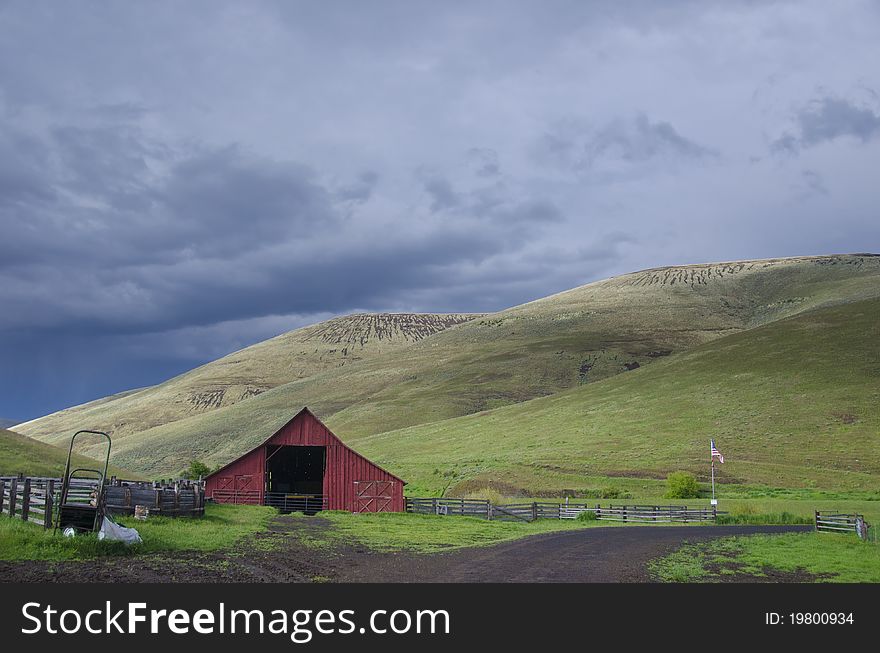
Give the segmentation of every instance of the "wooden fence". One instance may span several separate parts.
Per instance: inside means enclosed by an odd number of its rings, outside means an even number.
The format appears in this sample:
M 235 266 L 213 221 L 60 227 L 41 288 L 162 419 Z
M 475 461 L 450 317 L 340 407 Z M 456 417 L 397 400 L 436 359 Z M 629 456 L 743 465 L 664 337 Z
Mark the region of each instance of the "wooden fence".
M 11 477 L 0 478 L 0 513 L 38 524 L 46 528 L 52 527 L 53 509 L 57 499 L 55 483 L 55 479 L 48 479 L 44 484 L 38 479 Z
M 111 479 L 111 483 L 105 487 L 105 511 L 110 515 L 133 514 L 136 506 L 143 506 L 153 514 L 164 516 L 203 516 L 205 506 L 205 492 L 203 483 L 183 480 L 170 482 L 165 484 L 136 482 Z
M 608 506 L 551 502 L 533 502 L 514 504 L 495 505 L 486 500 L 438 498 L 408 498 L 406 500 L 406 511 L 414 513 L 471 516 L 493 520 L 516 521 L 524 521 L 528 522 L 543 518 L 556 519 L 576 519 L 584 512 L 594 513 L 597 519 L 630 523 L 659 523 L 716 521 L 719 513 L 715 507 L 703 508 L 689 508 L 685 506 L 618 506 L 612 505 Z
M 867 540 L 869 526 L 865 521 L 863 515 L 857 514 L 846 514 L 829 512 L 815 511 L 815 528 L 819 532 L 854 533 L 864 540 Z
M 203 482 L 177 481 L 169 484 L 120 480 L 112 478 L 104 488 L 105 513 L 113 515 L 134 514 L 136 506 L 143 506 L 153 514 L 172 516 L 201 516 L 204 512 L 205 498 Z M 0 513 L 51 528 L 60 498 L 61 480 L 56 478 L 9 476 L 0 478 Z M 68 491 L 67 504 L 93 504 L 97 491 L 97 481 L 89 479 L 74 479 Z

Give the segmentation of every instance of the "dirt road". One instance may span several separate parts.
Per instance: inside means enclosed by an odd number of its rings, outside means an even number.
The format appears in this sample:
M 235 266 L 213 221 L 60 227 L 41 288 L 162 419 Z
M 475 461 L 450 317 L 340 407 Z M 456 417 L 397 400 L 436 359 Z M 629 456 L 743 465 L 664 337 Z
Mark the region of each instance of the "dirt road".
M 596 528 L 535 536 L 490 547 L 467 549 L 454 552 L 427 556 L 398 555 L 376 560 L 354 560 L 342 571 L 340 580 L 370 582 L 641 582 L 649 581 L 646 566 L 649 561 L 673 551 L 685 542 L 696 542 L 725 536 L 761 533 L 777 533 L 808 530 L 812 527 L 708 526 L 627 527 Z
M 222 552 L 153 555 L 57 563 L 37 561 L 0 562 L 0 582 L 413 582 L 648 582 L 647 562 L 672 551 L 685 542 L 696 542 L 719 537 L 758 533 L 776 533 L 809 530 L 810 526 L 699 526 L 601 527 L 535 536 L 498 545 L 437 554 L 377 553 L 355 544 L 328 550 L 305 549 L 298 541 L 304 529 L 314 538 L 331 525 L 319 517 L 308 520 L 279 517 L 273 521 L 270 532 L 243 543 L 238 549 Z M 260 546 L 260 541 L 272 537 L 272 547 Z

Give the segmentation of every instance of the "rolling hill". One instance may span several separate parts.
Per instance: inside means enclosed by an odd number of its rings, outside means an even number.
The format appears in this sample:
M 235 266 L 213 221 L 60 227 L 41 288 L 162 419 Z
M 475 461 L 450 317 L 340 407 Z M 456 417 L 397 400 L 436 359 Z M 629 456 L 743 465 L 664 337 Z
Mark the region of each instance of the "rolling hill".
M 529 496 L 558 495 L 564 490 L 580 494 L 607 486 L 662 489 L 661 482 L 669 471 L 687 470 L 707 479 L 709 438 L 714 436 L 727 461 L 718 470 L 718 482 L 755 487 L 813 489 L 878 494 L 880 483 L 880 298 L 819 309 L 722 338 L 632 372 L 548 397 L 446 421 L 360 438 L 357 449 L 410 481 L 410 492 L 462 494 L 486 486 Z
M 664 367 L 702 345 L 820 308 L 844 305 L 880 296 L 880 257 L 869 255 L 842 255 L 681 266 L 648 270 L 604 280 L 494 314 L 475 317 L 402 346 L 343 365 L 329 365 L 245 399 L 207 411 L 191 411 L 189 416 L 168 415 L 169 408 L 157 400 L 170 384 L 181 384 L 189 374 L 151 389 L 101 403 L 79 415 L 114 431 L 115 461 L 151 475 L 178 471 L 194 457 L 221 464 L 261 441 L 299 407 L 307 404 L 344 438 L 359 448 L 374 442 L 373 435 L 419 425 L 432 424 L 578 388 L 586 391 L 595 383 L 622 383 L 662 363 Z M 17 427 L 32 436 L 53 441 L 58 414 Z M 406 458 L 377 450 L 385 463 L 395 469 Z M 420 432 L 430 441 L 433 425 Z M 293 359 L 307 350 L 288 349 Z
M 156 386 L 117 394 L 52 414 L 47 417 L 18 425 L 16 431 L 53 443 L 62 441 L 79 428 L 91 428 L 111 432 L 115 442 L 129 434 L 229 406 L 262 393 L 276 386 L 312 376 L 321 371 L 344 367 L 363 360 L 406 347 L 433 334 L 475 317 L 463 314 L 358 314 L 331 320 L 283 334 L 233 353 Z
M 59 477 L 63 474 L 66 461 L 67 449 L 46 444 L 5 429 L 0 429 L 0 475 L 13 475 L 22 474 L 32 476 Z M 97 469 L 103 466 L 102 462 L 75 453 L 73 459 L 76 466 Z M 122 478 L 136 480 L 142 477 L 111 464 L 108 470 L 109 474 Z

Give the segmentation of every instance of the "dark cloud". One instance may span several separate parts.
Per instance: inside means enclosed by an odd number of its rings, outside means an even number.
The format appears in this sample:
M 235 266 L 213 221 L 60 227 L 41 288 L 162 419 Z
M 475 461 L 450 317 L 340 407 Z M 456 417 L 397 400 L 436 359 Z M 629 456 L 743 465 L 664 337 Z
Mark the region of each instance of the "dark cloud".
M 460 203 L 459 195 L 454 190 L 450 181 L 446 178 L 437 174 L 428 174 L 422 173 L 423 178 L 423 186 L 430 199 L 430 211 L 434 213 L 458 207 Z
M 496 310 L 612 274 L 677 262 L 880 248 L 876 217 L 877 107 L 878 13 L 857 2 L 799 2 L 796 21 L 786 3 L 620 3 L 613 6 L 563 0 L 546 5 L 500 2 L 324 6 L 262 0 L 245 5 L 224 0 L 183 5 L 160 0 L 146 5 L 0 4 L 0 416 L 27 417 L 123 388 L 145 384 L 289 328 L 355 310 Z M 803 157 L 756 157 L 768 144 Z
M 604 160 L 618 159 L 628 163 L 639 163 L 658 158 L 699 158 L 711 155 L 712 151 L 682 136 L 668 121 L 652 121 L 643 114 L 639 114 L 633 121 L 617 121 L 602 128 L 591 137 L 585 145 L 584 165 L 591 167 L 600 163 Z
M 865 144 L 880 133 L 880 114 L 870 107 L 859 106 L 845 99 L 833 97 L 825 97 L 814 101 L 795 114 L 795 133 L 786 132 L 771 144 L 772 150 L 784 152 L 795 153 L 802 148 L 808 148 L 843 137 L 853 138 Z
M 717 152 L 684 136 L 669 122 L 660 120 L 654 121 L 641 113 L 630 119 L 615 119 L 599 127 L 593 127 L 577 117 L 559 122 L 546 132 L 533 148 L 533 152 L 539 161 L 548 161 L 580 173 L 596 175 L 605 179 L 612 177 L 623 179 L 642 175 L 656 170 L 657 166 L 666 166 L 689 160 L 697 160 L 717 157 Z

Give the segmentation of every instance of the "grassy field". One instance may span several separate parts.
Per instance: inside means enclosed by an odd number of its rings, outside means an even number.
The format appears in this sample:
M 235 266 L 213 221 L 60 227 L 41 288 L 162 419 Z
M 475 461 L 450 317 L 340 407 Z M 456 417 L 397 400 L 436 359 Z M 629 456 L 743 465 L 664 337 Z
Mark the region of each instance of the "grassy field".
M 73 560 L 107 556 L 127 555 L 188 550 L 209 551 L 228 548 L 242 538 L 264 530 L 269 520 L 276 514 L 275 509 L 257 506 L 241 506 L 208 504 L 204 518 L 199 519 L 151 517 L 146 521 L 137 521 L 130 517 L 117 519 L 120 524 L 136 528 L 143 539 L 143 544 L 128 547 L 121 543 L 100 541 L 92 534 L 68 538 L 20 520 L 0 516 L 0 560 Z
M 874 444 L 880 427 L 880 300 L 868 300 L 814 311 L 722 338 L 632 372 L 545 398 L 464 417 L 358 439 L 358 450 L 408 480 L 410 494 L 462 495 L 487 486 L 526 496 L 585 495 L 609 484 L 633 496 L 662 495 L 663 481 L 669 471 L 686 470 L 708 481 L 708 439 L 713 436 L 727 459 L 716 476 L 723 496 L 728 485 L 737 495 L 783 494 L 786 487 L 810 498 L 833 492 L 829 498 L 877 498 L 880 476 L 880 452 Z
M 16 475 L 20 473 L 31 476 L 59 477 L 63 474 L 68 449 L 50 445 L 7 430 L 0 429 L 0 475 Z M 74 454 L 73 461 L 77 467 L 99 469 L 103 467 L 103 463 L 82 455 Z M 122 478 L 137 480 L 143 477 L 137 473 L 125 470 L 112 464 L 108 470 L 109 474 Z
M 303 534 L 303 544 L 318 548 L 329 548 L 354 542 L 376 551 L 412 551 L 427 553 L 450 550 L 464 547 L 487 546 L 536 534 L 602 526 L 608 526 L 609 522 L 543 519 L 532 522 L 507 522 L 493 521 L 472 517 L 448 517 L 399 513 L 357 514 L 332 511 L 321 513 L 321 517 L 330 521 L 332 526 L 329 530 L 321 532 L 320 540 Z
M 880 258 L 857 255 L 686 266 L 645 271 L 609 279 L 463 323 L 397 349 L 311 374 L 229 405 L 209 406 L 186 418 L 154 425 L 169 408 L 145 391 L 99 405 L 87 416 L 97 424 L 129 423 L 116 448 L 117 461 L 154 476 L 174 472 L 196 457 L 214 464 L 227 462 L 267 437 L 299 407 L 308 404 L 348 443 L 380 456 L 391 470 L 414 482 L 419 491 L 455 485 L 448 480 L 470 480 L 496 468 L 529 479 L 513 484 L 541 491 L 573 487 L 565 477 L 602 476 L 596 470 L 630 473 L 636 455 L 658 443 L 672 456 L 703 450 L 708 426 L 720 437 L 738 432 L 740 417 L 751 435 L 771 422 L 770 439 L 777 439 L 791 428 L 793 436 L 805 440 L 810 434 L 796 429 L 810 425 L 810 418 L 789 424 L 785 410 L 811 405 L 811 392 L 825 393 L 847 370 L 832 370 L 834 378 L 821 381 L 833 359 L 811 349 L 804 359 L 787 361 L 788 369 L 805 369 L 813 385 L 800 387 L 799 376 L 773 390 L 782 375 L 762 376 L 771 365 L 760 362 L 751 370 L 744 360 L 752 328 L 819 308 L 880 296 Z M 675 397 L 667 409 L 644 414 L 632 391 L 660 392 L 643 375 L 659 365 L 678 376 L 679 389 L 694 393 L 687 414 L 674 413 L 683 404 Z M 554 394 L 564 403 L 576 396 L 573 410 L 559 412 L 551 403 L 533 403 L 523 410 L 537 412 L 526 427 L 499 434 L 492 423 L 513 414 L 491 410 Z M 20 427 L 28 434 L 51 439 L 64 412 Z M 579 409 L 593 396 L 619 416 L 615 420 L 595 421 L 590 411 Z M 714 361 L 700 345 L 721 338 L 744 346 L 742 351 L 719 352 Z M 745 416 L 736 401 L 751 399 L 739 386 L 753 384 L 755 395 L 779 401 L 762 401 Z M 837 473 L 815 476 L 809 463 L 800 474 L 817 487 L 832 487 Z M 300 353 L 290 348 L 272 364 L 296 370 Z M 823 419 L 847 423 L 851 414 L 846 406 L 834 406 Z M 514 455 L 496 465 L 492 457 L 508 438 Z M 856 470 L 841 486 L 856 488 L 871 475 Z M 845 364 L 865 353 L 868 339 L 857 340 Z M 596 384 L 604 387 L 595 395 L 557 393 L 574 388 L 587 389 Z M 460 427 L 466 436 L 456 452 L 447 441 Z M 766 486 L 777 477 L 771 463 L 762 463 Z M 853 437 L 860 438 L 866 417 L 857 413 Z M 442 455 L 421 456 L 437 437 Z M 482 456 L 477 431 L 486 428 L 487 455 Z M 649 436 L 634 449 L 627 448 L 629 435 Z M 582 464 L 599 450 L 602 454 L 593 469 Z M 739 363 L 732 369 L 704 369 L 715 363 Z M 696 413 L 709 406 L 709 420 L 697 420 Z M 477 414 L 478 423 L 448 419 Z M 659 432 L 652 432 L 651 417 L 674 419 L 655 423 Z M 621 468 L 611 467 L 610 456 L 620 456 Z M 673 447 L 662 440 L 674 427 Z M 563 444 L 555 460 L 550 445 Z M 557 477 L 540 488 L 539 477 Z M 739 333 L 745 337 L 739 341 L 724 338 Z M 567 465 L 572 448 L 576 465 Z M 596 432 L 610 426 L 622 431 Z M 767 347 L 754 353 L 772 354 Z M 453 452 L 452 465 L 443 462 Z
M 649 569 L 656 579 L 667 582 L 717 582 L 736 574 L 745 574 L 758 577 L 773 577 L 774 572 L 807 573 L 819 582 L 880 582 L 880 544 L 859 541 L 855 536 L 820 533 L 769 535 L 727 538 L 685 546 L 673 553 L 652 563 Z

